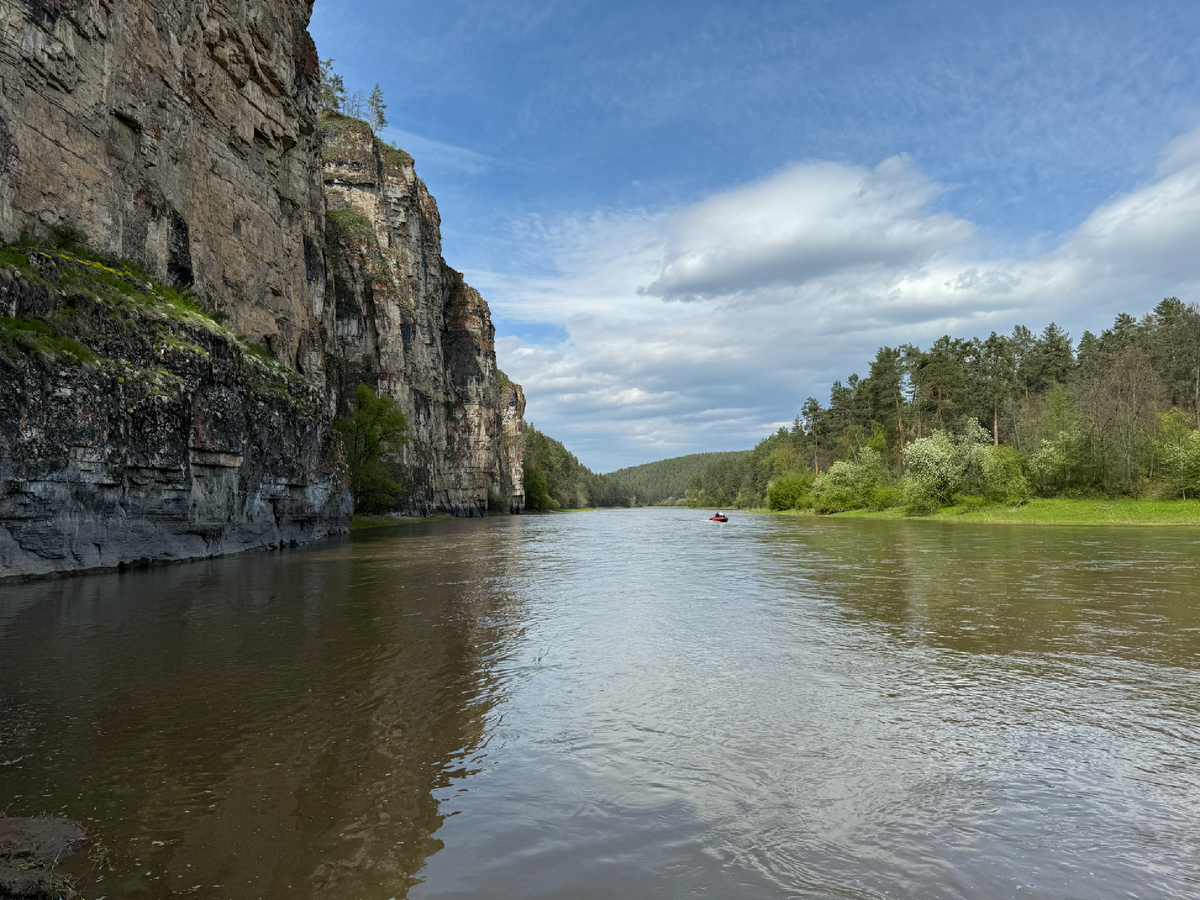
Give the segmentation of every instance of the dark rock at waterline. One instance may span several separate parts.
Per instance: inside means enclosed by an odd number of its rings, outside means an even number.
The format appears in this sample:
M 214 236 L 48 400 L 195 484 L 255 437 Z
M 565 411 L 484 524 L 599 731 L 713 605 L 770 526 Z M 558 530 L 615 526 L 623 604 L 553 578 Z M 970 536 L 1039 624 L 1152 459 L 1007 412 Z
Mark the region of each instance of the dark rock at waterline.
M 0 898 L 21 898 L 25 900 L 43 900 L 72 897 L 76 894 L 64 880 L 53 873 L 57 864 L 77 850 L 86 834 L 82 827 L 68 819 L 45 818 L 0 818 Z

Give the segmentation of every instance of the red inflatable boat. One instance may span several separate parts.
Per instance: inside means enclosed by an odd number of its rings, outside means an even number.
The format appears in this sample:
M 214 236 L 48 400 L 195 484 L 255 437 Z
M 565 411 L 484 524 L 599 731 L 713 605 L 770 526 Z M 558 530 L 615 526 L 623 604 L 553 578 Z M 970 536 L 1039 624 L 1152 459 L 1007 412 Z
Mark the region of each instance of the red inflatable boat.
M 710 521 L 719 522 L 728 522 L 728 517 L 722 514 L 718 514 L 710 518 Z

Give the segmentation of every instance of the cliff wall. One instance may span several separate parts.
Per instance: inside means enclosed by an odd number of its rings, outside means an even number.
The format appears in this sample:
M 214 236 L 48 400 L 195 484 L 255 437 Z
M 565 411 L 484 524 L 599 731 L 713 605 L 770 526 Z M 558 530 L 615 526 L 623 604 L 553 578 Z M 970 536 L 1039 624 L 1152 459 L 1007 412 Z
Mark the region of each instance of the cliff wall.
M 327 245 L 337 350 L 326 363 L 343 407 L 356 383 L 364 381 L 396 399 L 408 416 L 413 436 L 399 464 L 411 491 L 406 508 L 417 515 L 446 509 L 457 515 L 482 515 L 488 512 L 489 498 L 516 513 L 524 508 L 522 477 L 524 393 L 497 370 L 493 327 L 486 301 L 442 260 L 438 208 L 407 154 L 378 140 L 365 124 L 352 119 L 324 116 L 318 121 L 323 143 L 325 193 L 328 206 Z
M 330 427 L 322 390 L 306 378 L 243 340 L 135 267 L 113 267 L 76 251 L 22 252 L 6 247 L 0 272 L 0 362 L 0 577 L 27 576 L 212 556 L 253 548 L 296 544 L 344 531 L 351 509 L 339 447 Z
M 318 328 L 323 316 L 323 199 L 314 103 L 318 72 L 316 50 L 306 29 L 312 0 L 202 0 L 1 0 L 0 5 L 0 238 L 11 241 L 21 232 L 65 225 L 81 230 L 95 249 L 139 262 L 165 279 L 190 285 L 216 309 L 227 312 L 235 331 L 265 342 L 277 357 L 308 372 L 320 370 Z
M 407 512 L 471 515 L 522 508 L 523 394 L 497 371 L 488 305 L 441 258 L 438 209 L 405 154 L 383 145 L 350 119 L 336 136 L 318 125 L 315 102 L 319 62 L 307 29 L 311 0 L 0 0 L 0 220 L 1 332 L 10 335 L 0 365 L 0 578 L 165 558 L 189 558 L 307 539 L 345 530 L 350 516 L 347 485 L 331 420 L 349 412 L 354 383 L 365 382 L 396 398 L 411 419 L 413 436 L 398 463 L 411 490 Z M 178 287 L 194 290 L 200 320 L 182 331 L 158 299 Z M 143 300 L 136 315 L 106 286 L 80 278 L 82 264 L 98 266 Z M 78 231 L 98 256 L 73 256 L 54 238 Z M 153 387 L 134 397 L 122 366 Z M 41 245 L 11 245 L 21 235 L 41 236 Z M 145 268 L 114 271 L 120 258 Z M 100 322 L 112 316 L 120 341 Z

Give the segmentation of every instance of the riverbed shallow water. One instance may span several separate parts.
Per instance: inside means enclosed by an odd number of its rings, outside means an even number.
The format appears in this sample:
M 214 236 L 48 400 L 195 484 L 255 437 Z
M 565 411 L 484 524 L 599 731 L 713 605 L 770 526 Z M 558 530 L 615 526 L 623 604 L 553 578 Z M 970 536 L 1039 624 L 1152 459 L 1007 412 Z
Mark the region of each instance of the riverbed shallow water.
M 697 510 L 636 510 L 421 523 L 376 530 L 313 548 L 53 582 L 0 586 L 0 814 L 66 814 L 87 826 L 99 849 L 68 863 L 89 897 L 420 898 L 1194 898 L 1200 895 L 1200 532 L 1186 528 L 1020 527 L 739 515 L 718 526 Z

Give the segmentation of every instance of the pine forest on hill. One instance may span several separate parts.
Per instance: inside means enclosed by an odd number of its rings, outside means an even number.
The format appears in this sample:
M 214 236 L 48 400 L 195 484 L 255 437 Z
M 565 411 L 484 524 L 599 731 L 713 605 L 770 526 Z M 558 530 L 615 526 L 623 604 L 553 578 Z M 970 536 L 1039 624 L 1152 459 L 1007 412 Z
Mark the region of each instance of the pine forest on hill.
M 630 494 L 632 504 L 645 506 L 664 505 L 675 505 L 684 503 L 688 487 L 693 479 L 711 466 L 718 467 L 748 455 L 751 451 L 710 452 L 692 454 L 624 468 L 608 473 L 609 477 L 622 484 Z

